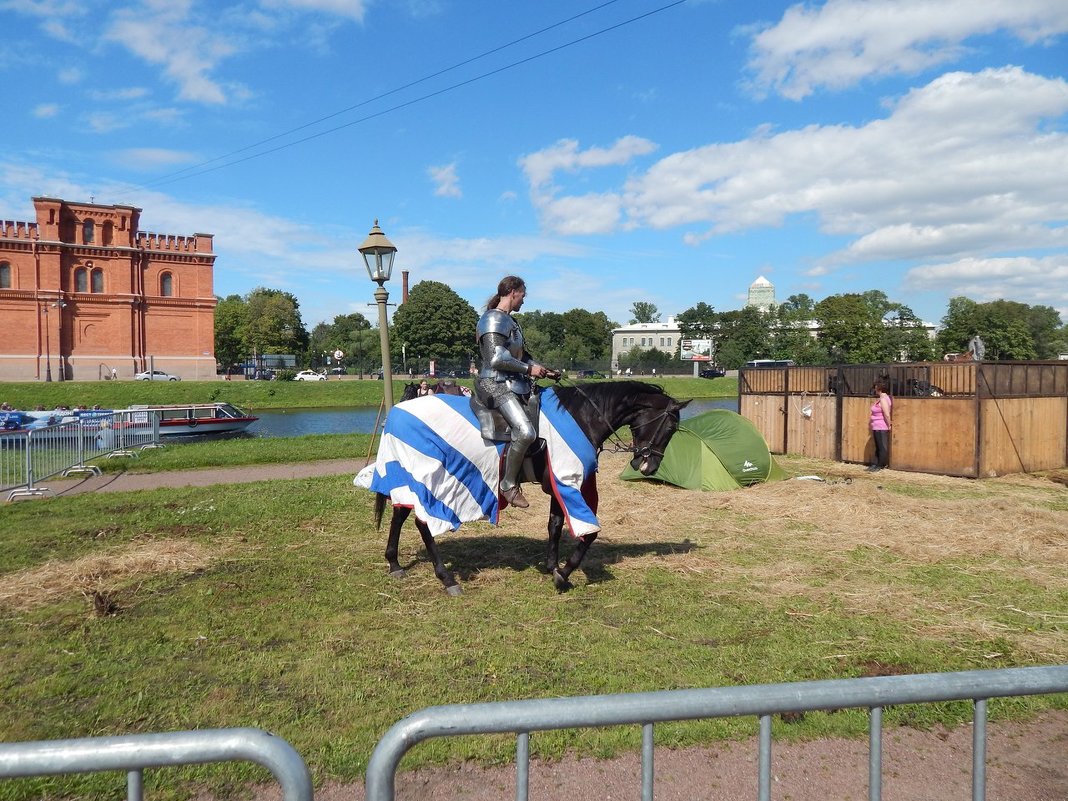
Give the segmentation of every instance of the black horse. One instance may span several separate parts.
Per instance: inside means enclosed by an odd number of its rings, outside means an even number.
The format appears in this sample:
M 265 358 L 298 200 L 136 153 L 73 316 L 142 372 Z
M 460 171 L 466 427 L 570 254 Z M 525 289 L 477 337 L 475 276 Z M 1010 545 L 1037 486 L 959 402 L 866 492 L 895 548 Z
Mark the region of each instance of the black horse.
M 638 381 L 613 381 L 555 387 L 561 405 L 571 416 L 597 452 L 618 429 L 629 426 L 633 441 L 631 466 L 645 475 L 652 475 L 659 467 L 669 441 L 677 429 L 681 411 L 690 401 L 679 402 L 667 395 L 660 386 Z M 542 449 L 530 457 L 534 478 L 551 498 L 548 525 L 548 548 L 544 569 L 552 576 L 556 590 L 565 591 L 571 587 L 569 577 L 580 565 L 596 537 L 596 532 L 580 535 L 566 564 L 560 565 L 560 542 L 565 520 L 564 512 L 556 495 L 551 491 L 546 459 L 552 460 L 552 453 Z M 407 574 L 398 561 L 399 540 L 402 527 L 412 510 L 406 506 L 394 506 L 385 553 L 391 575 L 399 579 Z M 436 575 L 450 595 L 459 595 L 462 591 L 454 575 L 444 566 L 428 525 L 417 518 L 416 523 Z M 375 523 L 380 529 L 387 496 L 379 493 L 375 502 Z

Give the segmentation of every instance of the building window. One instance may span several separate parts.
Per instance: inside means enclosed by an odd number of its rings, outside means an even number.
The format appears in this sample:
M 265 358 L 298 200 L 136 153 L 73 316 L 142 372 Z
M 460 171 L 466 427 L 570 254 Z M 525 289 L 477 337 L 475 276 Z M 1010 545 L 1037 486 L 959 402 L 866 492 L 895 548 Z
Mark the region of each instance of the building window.
M 95 232 L 95 226 L 92 220 L 86 219 L 83 224 L 83 244 L 90 244 L 94 242 Z
M 78 267 L 74 273 L 74 286 L 75 292 L 88 292 L 88 273 L 87 269 L 83 267 Z
M 91 291 L 94 293 L 104 293 L 104 275 L 102 269 L 94 269 L 91 273 Z
M 102 245 L 109 246 L 113 244 L 113 238 L 114 226 L 113 222 L 109 220 L 104 223 L 102 227 Z
M 166 297 L 173 296 L 173 279 L 172 274 L 168 272 L 161 273 L 160 282 L 160 295 Z
M 10 289 L 12 286 L 11 265 L 7 262 L 0 262 L 0 289 Z
M 672 339 L 673 338 L 669 337 L 667 339 L 667 347 L 670 348 L 672 347 Z

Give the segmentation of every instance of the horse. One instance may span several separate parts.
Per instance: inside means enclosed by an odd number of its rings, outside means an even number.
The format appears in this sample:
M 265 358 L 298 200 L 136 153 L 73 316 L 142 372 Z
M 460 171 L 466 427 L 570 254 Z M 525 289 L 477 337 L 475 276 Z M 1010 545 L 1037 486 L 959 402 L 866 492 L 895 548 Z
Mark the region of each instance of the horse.
M 680 423 L 680 412 L 690 401 L 677 401 L 657 385 L 639 381 L 625 380 L 608 383 L 579 383 L 569 386 L 560 385 L 542 392 L 541 440 L 528 451 L 529 474 L 550 498 L 547 555 L 542 567 L 551 576 L 556 590 L 563 593 L 571 588 L 570 575 L 580 566 L 601 528 L 596 518 L 595 479 L 587 477 L 580 490 L 559 477 L 572 454 L 572 443 L 587 449 L 595 473 L 596 456 L 620 427 L 629 426 L 633 438 L 631 466 L 648 477 L 658 470 L 668 444 Z M 439 398 L 421 398 L 397 405 L 387 418 L 383 446 L 390 432 L 391 417 L 403 418 L 424 409 L 416 405 L 429 401 L 448 405 L 452 420 L 464 420 L 451 436 L 464 439 L 468 454 L 499 472 L 502 446 L 483 438 L 467 399 Z M 457 528 L 460 523 L 486 518 L 486 507 L 495 515 L 501 501 L 495 481 L 488 493 L 484 492 L 480 514 L 467 511 L 462 518 L 450 508 L 441 513 L 455 522 L 449 524 L 435 518 L 436 533 L 418 513 L 415 522 L 436 575 L 450 596 L 463 593 L 453 573 L 443 564 L 433 534 Z M 389 485 L 385 476 L 403 476 L 406 482 L 422 465 L 413 464 L 421 458 L 427 440 L 435 439 L 440 432 L 429 430 L 416 447 L 403 441 L 404 433 L 398 424 L 397 438 L 403 444 L 395 452 L 396 463 L 385 462 L 381 447 L 371 489 L 376 491 L 374 511 L 375 527 L 380 529 L 388 493 L 382 490 Z M 385 553 L 390 575 L 399 579 L 407 575 L 397 560 L 401 529 L 418 501 L 410 483 L 395 490 L 401 502 L 394 502 Z M 560 564 L 560 542 L 565 520 L 577 544 L 564 564 Z M 439 509 L 443 504 L 430 497 L 422 507 Z M 471 462 L 465 457 L 462 468 L 471 472 Z M 593 494 L 592 503 L 584 507 L 584 496 Z M 569 433 L 572 442 L 559 435 L 559 430 Z M 443 428 L 440 437 L 449 439 Z M 476 430 L 468 433 L 467 424 Z M 479 447 L 486 449 L 480 457 Z

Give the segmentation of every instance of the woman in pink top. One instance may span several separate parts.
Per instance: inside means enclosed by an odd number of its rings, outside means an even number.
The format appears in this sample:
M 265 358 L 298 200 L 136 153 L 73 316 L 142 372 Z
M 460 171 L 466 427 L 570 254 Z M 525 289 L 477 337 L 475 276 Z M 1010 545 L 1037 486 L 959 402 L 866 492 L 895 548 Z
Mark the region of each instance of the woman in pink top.
M 875 463 L 868 468 L 868 472 L 876 472 L 889 465 L 889 456 L 890 432 L 892 426 L 891 412 L 892 404 L 892 399 L 888 392 L 887 382 L 878 379 L 872 387 L 877 400 L 871 405 L 870 426 L 874 436 L 876 459 Z

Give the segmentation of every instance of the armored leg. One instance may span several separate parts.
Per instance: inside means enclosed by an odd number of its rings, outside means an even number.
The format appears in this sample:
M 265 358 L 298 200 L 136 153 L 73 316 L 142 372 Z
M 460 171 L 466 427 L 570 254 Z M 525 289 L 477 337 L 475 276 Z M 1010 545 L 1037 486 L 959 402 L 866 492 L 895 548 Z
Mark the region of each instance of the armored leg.
M 511 426 L 512 432 L 512 440 L 507 449 L 505 458 L 504 475 L 501 481 L 501 489 L 510 504 L 523 508 L 529 505 L 517 484 L 518 476 L 527 450 L 536 438 L 536 432 L 526 413 L 523 405 L 516 396 L 512 396 L 498 401 L 498 407 Z

